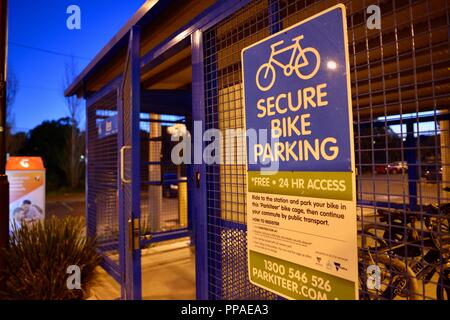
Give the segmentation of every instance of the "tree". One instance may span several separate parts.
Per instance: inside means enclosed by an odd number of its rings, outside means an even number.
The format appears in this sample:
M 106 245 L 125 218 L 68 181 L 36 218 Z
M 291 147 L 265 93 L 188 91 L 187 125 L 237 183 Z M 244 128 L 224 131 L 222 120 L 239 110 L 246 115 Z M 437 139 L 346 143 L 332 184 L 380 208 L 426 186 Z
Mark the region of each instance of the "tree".
M 69 155 L 68 160 L 64 164 L 64 169 L 66 173 L 70 187 L 74 189 L 80 185 L 83 171 L 83 164 L 80 160 L 84 152 L 84 142 L 79 140 L 81 137 L 79 127 L 82 109 L 81 106 L 81 102 L 77 96 L 64 97 L 65 98 L 69 116 L 71 129 L 69 135 L 66 140 L 67 143 L 64 149 L 67 150 Z M 77 75 L 77 65 L 73 57 L 65 65 L 65 71 L 63 79 L 63 89 L 66 89 L 73 81 Z
M 70 119 L 68 118 L 63 118 L 58 120 L 46 121 L 29 131 L 25 144 L 20 153 L 24 155 L 39 156 L 43 158 L 47 173 L 47 185 L 49 189 L 56 189 L 60 188 L 68 183 L 64 168 L 64 162 L 67 161 L 67 155 L 64 149 L 67 144 L 66 137 L 69 136 L 71 130 Z
M 27 135 L 26 132 L 20 132 L 12 133 L 10 128 L 7 128 L 7 137 L 6 135 L 7 143 L 7 151 L 9 155 L 14 156 L 18 156 L 20 151 L 21 151 L 25 144 Z
M 22 155 L 39 156 L 43 158 L 47 173 L 47 188 L 50 190 L 57 190 L 69 186 L 67 171 L 67 163 L 69 156 L 67 149 L 67 139 L 70 135 L 72 129 L 70 117 L 66 117 L 58 120 L 45 121 L 28 132 L 24 145 L 18 153 Z M 80 144 L 80 148 L 84 149 L 84 134 L 77 129 L 77 135 L 78 137 L 77 144 Z M 81 170 L 84 173 L 84 164 L 80 158 Z M 80 180 L 83 181 L 83 175 Z
M 14 118 L 12 111 L 13 106 L 18 90 L 18 84 L 19 86 L 18 80 L 14 72 L 10 69 L 8 69 L 6 92 L 6 107 L 7 125 L 11 126 L 12 127 L 13 126 Z
M 14 72 L 10 69 L 8 69 L 7 83 L 6 92 L 6 149 L 8 153 L 12 154 L 16 154 L 23 145 L 22 143 L 24 142 L 22 134 L 14 134 L 12 133 L 14 126 L 14 119 L 13 106 L 17 95 L 19 83 L 17 78 Z

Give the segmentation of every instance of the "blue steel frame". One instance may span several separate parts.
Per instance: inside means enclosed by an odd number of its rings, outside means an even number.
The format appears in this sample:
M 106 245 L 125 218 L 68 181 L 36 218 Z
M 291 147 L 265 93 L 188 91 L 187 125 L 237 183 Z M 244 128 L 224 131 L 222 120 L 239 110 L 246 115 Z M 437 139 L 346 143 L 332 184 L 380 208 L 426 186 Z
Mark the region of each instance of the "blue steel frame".
M 125 250 L 126 263 L 125 270 L 125 286 L 126 290 L 125 295 L 125 299 L 140 300 L 142 295 L 141 284 L 141 255 L 140 246 L 135 247 L 133 239 L 133 232 L 140 232 L 140 148 L 140 99 L 140 26 L 133 26 L 130 32 L 129 49 L 128 58 L 129 60 L 131 84 L 130 82 L 131 96 L 131 101 L 129 102 L 131 121 L 131 128 L 122 128 L 131 131 L 131 165 L 132 169 L 131 176 L 131 214 L 128 218 L 125 211 L 123 217 L 132 221 L 123 221 L 124 223 L 131 224 L 131 228 L 125 227 L 124 231 L 126 245 Z M 138 230 L 134 230 L 134 222 L 136 218 L 139 222 Z M 124 208 L 119 202 L 119 208 Z M 140 240 L 140 233 L 137 238 Z M 131 281 L 126 280 L 131 279 Z
M 126 232 L 126 224 L 123 207 L 122 205 L 124 200 L 122 184 L 120 180 L 121 172 L 121 159 L 120 150 L 124 143 L 124 126 L 123 121 L 118 121 L 118 134 L 117 163 L 118 161 L 117 170 L 118 197 L 119 229 L 119 259 L 120 275 L 120 279 L 119 283 L 121 288 L 121 299 L 125 298 L 127 295 L 125 287 L 126 277 L 125 278 L 126 262 L 125 254 L 126 246 L 125 240 Z M 118 115 L 123 114 L 123 102 L 121 94 L 120 85 L 123 78 L 119 78 L 116 85 L 117 97 L 117 105 Z
M 85 207 L 86 232 L 89 237 L 95 237 L 96 232 L 92 232 L 88 226 L 90 217 L 89 214 L 89 203 L 87 200 L 87 196 L 89 193 L 89 169 L 88 171 L 89 165 L 89 136 L 87 132 L 88 131 L 86 128 L 85 139 L 85 192 L 86 196 Z M 89 99 L 87 99 L 85 107 L 85 112 L 86 118 L 88 114 L 88 110 L 91 105 L 93 105 L 93 101 L 92 104 Z M 96 222 L 94 222 L 93 226 L 96 226 Z M 88 127 L 88 125 L 85 126 Z
M 269 27 L 272 35 L 273 34 L 281 31 L 282 26 L 282 23 L 280 15 L 280 7 L 279 0 L 269 0 Z
M 213 105 L 217 105 L 219 93 L 218 88 L 217 73 L 218 69 L 217 64 L 217 35 L 215 29 L 208 41 L 212 44 L 208 46 L 210 51 L 206 51 L 208 56 L 204 64 L 209 67 L 205 70 L 208 74 L 207 80 L 207 86 L 204 87 L 207 93 L 205 96 L 205 100 L 210 102 Z M 208 224 L 207 227 L 207 233 L 210 238 L 206 238 L 208 245 L 208 250 L 216 252 L 214 259 L 207 259 L 208 262 L 213 265 L 208 273 L 208 286 L 207 294 L 209 291 L 209 278 L 218 280 L 220 278 L 219 291 L 223 288 L 221 275 L 217 274 L 218 270 L 222 270 L 222 251 L 218 244 L 221 244 L 220 233 L 215 230 L 208 229 Z M 207 197 L 206 201 L 207 209 L 206 213 L 208 223 L 215 220 L 215 224 L 221 224 L 225 221 L 221 217 L 221 212 L 211 203 L 214 198 L 212 192 L 216 192 L 220 195 L 220 185 L 215 185 L 215 189 L 210 187 L 208 189 L 208 181 L 205 182 L 207 187 L 205 193 Z M 213 113 L 205 118 L 205 129 L 216 129 L 210 125 L 219 122 L 218 113 Z M 206 173 L 212 175 L 220 175 L 220 168 L 218 164 L 209 165 L 209 171 L 206 167 Z M 206 114 L 206 109 L 202 111 Z M 210 120 L 208 117 L 214 118 Z M 211 126 L 206 126 L 207 123 Z
M 140 69 L 145 70 L 155 65 L 189 45 L 189 39 L 192 47 L 192 64 L 193 68 L 192 81 L 192 120 L 205 123 L 205 93 L 203 50 L 203 32 L 251 2 L 251 0 L 228 0 L 219 1 L 197 17 L 185 27 L 176 32 L 142 58 L 140 64 Z M 206 186 L 206 164 L 193 164 L 190 169 L 191 176 L 188 180 L 189 200 L 189 213 L 196 213 L 192 218 L 196 251 L 196 281 L 197 299 L 208 299 L 208 238 L 207 223 L 208 225 Z M 414 126 L 416 119 L 403 119 L 402 123 L 406 124 L 407 132 L 406 136 L 408 172 L 409 179 L 408 185 L 410 200 L 409 206 L 411 210 L 416 210 L 417 202 L 417 170 L 415 170 L 416 158 L 414 141 Z M 273 34 L 281 29 L 278 0 L 269 0 L 269 25 Z M 116 90 L 122 77 L 118 77 L 96 94 L 88 97 L 87 108 L 104 95 L 112 90 Z M 121 252 L 126 249 L 127 233 L 126 222 L 122 213 L 119 223 L 120 235 L 119 243 Z M 120 261 L 120 275 L 110 267 L 111 273 L 121 284 L 125 284 L 127 280 L 125 276 L 126 264 L 123 256 Z M 403 208 L 405 204 L 399 204 L 360 200 L 357 204 L 364 205 L 390 207 L 399 206 Z M 183 230 L 167 234 L 155 235 L 153 242 L 174 238 L 185 234 Z M 136 263 L 133 267 L 133 284 L 140 283 L 140 270 Z M 245 224 L 222 221 L 223 225 L 242 230 L 246 230 Z M 133 86 L 133 97 L 138 96 L 139 86 Z M 132 295 L 136 298 L 140 298 L 140 290 L 135 289 Z M 119 128 L 119 138 L 123 140 L 123 127 Z M 398 124 L 398 120 L 389 120 L 389 125 Z M 140 252 L 138 249 L 132 260 L 135 262 Z M 438 115 L 440 119 L 449 119 L 448 115 Z M 138 75 L 139 65 L 132 67 Z M 133 152 L 133 158 L 138 159 L 139 155 Z M 129 296 L 126 292 L 122 292 L 122 297 Z M 90 177 L 86 174 L 86 184 Z M 428 121 L 424 117 L 419 121 Z M 118 102 L 122 107 L 121 98 Z M 134 33 L 138 29 L 133 27 Z M 140 127 L 138 123 L 133 126 Z M 134 202 L 133 207 L 138 208 Z M 137 78 L 135 83 L 140 83 Z M 90 141 L 86 140 L 87 146 Z M 133 176 L 138 175 L 135 171 Z M 119 194 L 121 200 L 123 195 Z M 119 122 L 119 126 L 124 125 Z
M 208 268 L 207 257 L 208 247 L 207 236 L 206 179 L 206 168 L 201 158 L 199 163 L 196 158 L 192 167 L 192 177 L 199 182 L 190 188 L 191 192 L 191 200 L 192 211 L 196 213 L 194 220 L 195 225 L 194 230 L 195 234 L 196 264 L 196 295 L 198 300 L 206 300 L 208 297 Z M 204 83 L 203 60 L 203 33 L 199 30 L 192 35 L 192 97 L 193 101 L 192 106 L 192 121 L 200 121 L 202 128 L 202 133 L 204 130 L 205 117 L 204 106 Z M 194 143 L 200 142 L 203 147 L 202 137 L 198 138 L 194 136 Z

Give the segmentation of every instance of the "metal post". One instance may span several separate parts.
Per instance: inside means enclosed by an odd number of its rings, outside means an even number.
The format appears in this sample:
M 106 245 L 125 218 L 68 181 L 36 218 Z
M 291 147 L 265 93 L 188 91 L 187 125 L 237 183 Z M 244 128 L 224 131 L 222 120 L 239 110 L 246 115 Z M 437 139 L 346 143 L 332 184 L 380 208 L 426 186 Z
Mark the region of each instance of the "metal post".
M 9 231 L 9 184 L 5 169 L 6 169 L 6 101 L 7 55 L 7 0 L 2 0 L 0 3 L 0 29 L 1 33 L 0 38 L 0 249 L 4 248 L 8 245 Z M 0 268 L 3 268 L 5 261 L 3 256 L 0 251 Z
M 271 34 L 274 34 L 282 30 L 282 23 L 280 15 L 280 5 L 279 0 L 270 0 L 269 3 L 269 22 L 270 30 Z
M 196 268 L 196 296 L 198 300 L 208 300 L 208 247 L 206 191 L 206 168 L 203 162 L 200 164 L 195 162 L 191 167 L 192 172 L 190 177 L 196 181 L 190 184 L 195 186 L 191 190 L 191 198 L 189 199 L 195 216 L 195 224 L 194 228 L 195 232 Z M 192 36 L 192 60 L 193 74 L 192 97 L 192 121 L 200 121 L 203 133 L 205 129 L 204 80 L 204 74 L 203 69 L 204 65 L 203 48 L 203 35 L 201 31 L 196 31 Z M 202 141 L 193 135 L 193 146 L 196 141 Z M 191 133 L 196 134 L 194 129 Z
M 126 235 L 127 220 L 125 216 L 124 205 L 124 191 L 123 184 L 120 177 L 121 173 L 122 160 L 120 154 L 121 148 L 125 145 L 124 140 L 124 123 L 123 119 L 124 111 L 124 107 L 122 94 L 122 90 L 116 87 L 116 99 L 118 116 L 117 117 L 118 125 L 117 148 L 117 178 L 118 198 L 117 204 L 118 208 L 119 228 L 119 268 L 121 277 L 120 281 L 121 293 L 121 299 L 126 299 L 127 294 L 125 284 L 126 283 L 127 267 L 126 254 L 127 242 L 125 237 Z
M 134 300 L 142 300 L 142 283 L 141 264 L 140 235 L 140 189 L 141 185 L 140 168 L 140 103 L 141 99 L 140 82 L 140 43 L 141 35 L 140 26 L 136 25 L 132 27 L 130 37 L 130 61 L 131 83 L 131 122 L 132 156 L 132 169 L 131 176 L 132 184 L 131 188 L 132 192 L 131 215 L 133 233 L 130 235 L 134 240 L 132 246 L 131 259 L 132 257 L 132 272 L 133 278 L 131 279 L 132 283 L 132 294 L 131 298 Z
M 148 185 L 148 199 L 149 197 L 148 205 L 147 220 L 150 224 L 151 228 L 151 232 L 155 233 L 161 230 L 161 216 L 163 211 L 162 198 L 163 187 L 162 186 L 162 161 L 161 157 L 162 143 L 162 128 L 160 120 L 161 116 L 158 114 L 150 113 L 149 153 L 149 157 L 148 161 L 153 164 L 148 167 L 148 175 L 150 181 L 160 183 L 157 185 Z

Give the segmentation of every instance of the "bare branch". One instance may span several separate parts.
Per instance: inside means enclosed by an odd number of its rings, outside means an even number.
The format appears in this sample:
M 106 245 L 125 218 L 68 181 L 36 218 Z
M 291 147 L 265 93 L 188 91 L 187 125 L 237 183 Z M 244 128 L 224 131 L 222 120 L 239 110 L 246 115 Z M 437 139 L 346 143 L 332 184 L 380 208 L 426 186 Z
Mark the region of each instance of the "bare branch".
M 81 155 L 84 153 L 84 145 L 81 141 L 81 134 L 79 128 L 80 118 L 82 110 L 81 105 L 81 101 L 75 96 L 65 97 L 66 104 L 70 119 L 71 129 L 70 137 L 67 138 L 67 149 L 68 161 L 64 162 L 65 169 L 71 188 L 77 188 L 81 179 L 82 169 Z M 67 63 L 66 61 L 63 79 L 63 91 L 70 85 L 77 75 L 77 65 L 75 59 L 72 57 Z
M 75 96 L 65 97 L 68 114 L 73 124 L 74 122 L 77 128 L 80 121 L 81 111 L 81 100 Z M 78 73 L 78 67 L 76 62 L 73 56 L 70 60 L 66 61 L 65 65 L 65 69 L 63 79 L 63 86 L 62 91 L 64 92 L 65 88 L 69 86 L 76 77 Z
M 13 125 L 14 120 L 13 111 L 13 107 L 18 90 L 18 84 L 19 86 L 18 80 L 15 74 L 10 67 L 8 70 L 7 80 L 6 93 L 6 112 L 7 120 L 6 118 L 7 125 L 11 128 Z

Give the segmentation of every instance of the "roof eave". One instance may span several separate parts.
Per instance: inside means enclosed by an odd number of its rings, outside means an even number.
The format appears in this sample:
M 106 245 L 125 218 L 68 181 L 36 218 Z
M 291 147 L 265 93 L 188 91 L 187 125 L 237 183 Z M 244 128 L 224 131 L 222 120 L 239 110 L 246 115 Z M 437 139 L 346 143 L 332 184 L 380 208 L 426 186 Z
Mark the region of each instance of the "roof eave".
M 65 91 L 64 94 L 66 97 L 74 95 L 82 96 L 83 94 L 85 80 L 101 65 L 107 63 L 109 57 L 118 51 L 126 40 L 126 37 L 132 26 L 139 24 L 143 21 L 145 17 L 149 15 L 158 3 L 163 3 L 171 0 L 147 0 L 138 10 L 119 32 L 111 39 L 95 57 L 74 80 Z

